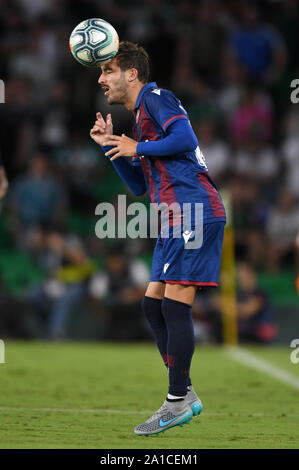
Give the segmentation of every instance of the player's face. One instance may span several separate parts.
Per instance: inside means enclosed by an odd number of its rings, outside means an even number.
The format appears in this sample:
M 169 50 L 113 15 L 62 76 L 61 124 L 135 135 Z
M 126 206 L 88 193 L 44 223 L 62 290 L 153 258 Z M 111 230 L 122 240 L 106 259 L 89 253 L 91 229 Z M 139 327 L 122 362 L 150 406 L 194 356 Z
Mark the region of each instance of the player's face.
M 98 80 L 98 82 L 101 86 L 103 90 L 109 104 L 123 104 L 127 95 L 128 91 L 128 85 L 126 79 L 126 72 L 122 71 L 118 65 L 116 59 L 114 59 L 107 64 L 101 67 L 102 72 Z

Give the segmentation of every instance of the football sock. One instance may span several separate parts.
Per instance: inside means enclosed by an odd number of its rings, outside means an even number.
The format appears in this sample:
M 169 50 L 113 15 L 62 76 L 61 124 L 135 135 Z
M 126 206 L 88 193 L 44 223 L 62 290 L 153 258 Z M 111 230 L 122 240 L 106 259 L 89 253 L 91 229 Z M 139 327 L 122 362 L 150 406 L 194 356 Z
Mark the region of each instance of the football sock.
M 167 345 L 167 358 L 169 373 L 169 393 L 174 396 L 183 397 L 187 394 L 187 387 L 189 384 L 189 372 L 194 349 L 194 331 L 192 319 L 191 305 L 168 298 L 164 297 L 162 301 L 162 313 L 166 322 L 168 338 Z
M 161 311 L 162 300 L 146 296 L 143 297 L 142 304 L 142 309 L 150 325 L 157 345 L 163 360 L 163 361 L 169 372 L 168 366 L 167 355 L 167 348 L 168 336 L 166 323 Z M 191 380 L 189 374 L 188 376 L 187 386 L 192 386 Z
M 166 400 L 170 402 L 174 402 L 183 401 L 185 397 L 180 396 L 176 396 L 172 395 L 169 393 L 168 392 L 166 399 Z
M 163 360 L 166 367 L 168 366 L 167 361 L 167 329 L 166 325 L 165 320 L 162 314 L 161 309 L 162 300 L 150 297 L 144 296 L 142 303 L 142 308 L 145 315 L 150 325 L 154 335 L 155 340 Z

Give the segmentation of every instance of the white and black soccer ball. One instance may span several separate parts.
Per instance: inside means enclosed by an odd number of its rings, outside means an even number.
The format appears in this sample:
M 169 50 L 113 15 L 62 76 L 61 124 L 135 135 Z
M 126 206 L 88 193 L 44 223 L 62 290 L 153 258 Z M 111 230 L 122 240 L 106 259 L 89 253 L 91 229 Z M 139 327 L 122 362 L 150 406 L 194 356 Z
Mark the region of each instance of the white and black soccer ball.
M 114 58 L 118 51 L 119 45 L 119 38 L 117 33 L 113 26 L 105 20 L 97 18 L 85 20 L 78 24 L 71 33 L 69 43 L 72 54 L 76 60 L 84 66 L 93 67 L 99 67 L 106 64 Z

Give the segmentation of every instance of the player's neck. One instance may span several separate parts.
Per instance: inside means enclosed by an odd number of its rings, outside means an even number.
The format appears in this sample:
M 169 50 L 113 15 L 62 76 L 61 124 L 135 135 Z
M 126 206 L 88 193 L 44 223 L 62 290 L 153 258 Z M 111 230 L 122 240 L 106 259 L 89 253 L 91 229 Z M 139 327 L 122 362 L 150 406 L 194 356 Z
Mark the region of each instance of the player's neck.
M 145 84 L 138 81 L 131 89 L 126 98 L 124 105 L 129 111 L 134 111 L 137 99 L 141 89 L 142 89 Z

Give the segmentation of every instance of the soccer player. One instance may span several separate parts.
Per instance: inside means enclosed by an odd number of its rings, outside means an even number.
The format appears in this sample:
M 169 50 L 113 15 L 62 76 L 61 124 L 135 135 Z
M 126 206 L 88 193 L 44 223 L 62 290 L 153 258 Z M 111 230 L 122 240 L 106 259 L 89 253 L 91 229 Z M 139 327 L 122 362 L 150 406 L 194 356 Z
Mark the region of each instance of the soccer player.
M 119 51 L 113 60 L 100 68 L 102 72 L 98 81 L 104 92 L 109 104 L 121 104 L 134 113 L 135 121 L 132 139 L 123 134 L 119 136 L 113 135 L 111 114 L 107 115 L 106 122 L 99 112 L 89 135 L 101 146 L 118 173 L 135 195 L 141 195 L 147 191 L 153 204 L 169 207 L 174 203 L 183 208 L 183 204 L 190 203 L 191 227 L 187 232 L 180 215 L 169 212 L 169 234 L 165 237 L 163 223 L 153 256 L 150 281 L 142 303 L 142 307 L 152 329 L 156 342 L 169 374 L 169 389 L 166 399 L 159 410 L 146 421 L 135 428 L 136 435 L 156 434 L 177 425 L 187 423 L 202 411 L 202 403 L 192 387 L 189 372 L 194 349 L 194 334 L 191 309 L 196 290 L 204 286 L 217 286 L 225 221 L 225 213 L 221 199 L 209 175 L 207 167 L 185 109 L 172 92 L 159 88 L 155 82 L 149 82 L 149 59 L 145 49 L 128 41 L 120 43 Z M 200 203 L 203 210 L 203 240 L 199 248 L 187 249 L 196 231 L 196 203 Z M 132 163 L 126 157 L 132 157 Z

